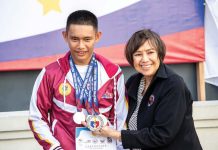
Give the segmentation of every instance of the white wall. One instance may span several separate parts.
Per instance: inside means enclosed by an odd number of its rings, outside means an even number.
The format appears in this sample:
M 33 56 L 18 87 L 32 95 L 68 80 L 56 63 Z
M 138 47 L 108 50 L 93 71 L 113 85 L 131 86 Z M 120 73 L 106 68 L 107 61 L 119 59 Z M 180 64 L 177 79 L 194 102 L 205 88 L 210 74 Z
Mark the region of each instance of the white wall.
M 42 149 L 34 139 L 33 136 L 32 132 L 30 130 L 28 123 L 28 112 L 26 111 L 18 111 L 16 112 L 6 112 L 0 113 L 0 150 L 42 150 Z
M 208 101 L 202 102 L 198 101 L 193 104 L 193 115 L 195 122 L 195 126 L 203 148 L 203 150 L 217 150 L 218 148 L 218 101 Z
M 17 112 L 6 112 L 0 113 L 0 150 L 12 150 L 16 149 L 17 150 L 42 150 L 42 149 L 34 139 L 32 133 L 29 129 L 28 122 L 27 117 L 28 119 L 28 112 L 26 111 L 19 111 Z M 197 132 L 199 136 L 202 146 L 204 150 L 217 150 L 218 146 L 218 101 L 207 101 L 205 102 L 194 102 L 193 109 L 193 116 L 195 120 L 195 124 Z

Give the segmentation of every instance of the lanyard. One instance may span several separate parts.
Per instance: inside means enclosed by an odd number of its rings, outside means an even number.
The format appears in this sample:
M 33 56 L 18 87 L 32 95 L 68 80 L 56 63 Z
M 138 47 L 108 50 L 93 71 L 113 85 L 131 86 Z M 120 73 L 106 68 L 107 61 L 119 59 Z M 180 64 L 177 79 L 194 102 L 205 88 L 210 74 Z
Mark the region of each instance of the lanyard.
M 95 58 L 95 55 L 93 55 L 91 59 L 91 61 L 88 67 L 84 80 L 81 77 L 73 61 L 72 56 L 70 56 L 70 61 L 69 59 L 71 71 L 73 78 L 73 82 L 75 89 L 76 93 L 76 97 L 77 111 L 81 111 L 81 110 L 83 103 L 84 103 L 87 110 L 89 114 L 92 114 L 93 110 L 95 114 L 98 113 L 98 100 L 97 96 L 98 84 L 98 78 L 97 73 L 98 71 L 97 62 Z M 93 104 L 94 101 L 94 106 Z

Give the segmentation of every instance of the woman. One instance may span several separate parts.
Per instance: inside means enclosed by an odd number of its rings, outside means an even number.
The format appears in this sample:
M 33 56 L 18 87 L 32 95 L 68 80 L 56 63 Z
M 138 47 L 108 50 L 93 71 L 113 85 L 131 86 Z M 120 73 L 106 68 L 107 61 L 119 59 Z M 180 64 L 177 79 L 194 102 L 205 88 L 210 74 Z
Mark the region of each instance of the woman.
M 133 34 L 126 45 L 125 52 L 126 57 L 129 63 L 138 73 L 130 77 L 127 82 L 126 85 L 129 101 L 129 110 L 127 118 L 127 124 L 128 128 L 127 130 L 117 131 L 107 126 L 103 127 L 100 131 L 93 132 L 97 135 L 108 136 L 120 140 L 124 148 L 151 150 L 202 150 L 198 137 L 196 133 L 192 116 L 192 105 L 193 101 L 191 95 L 182 78 L 174 72 L 163 63 L 166 51 L 164 42 L 160 38 L 158 34 L 150 30 L 144 29 L 146 30 L 141 30 Z

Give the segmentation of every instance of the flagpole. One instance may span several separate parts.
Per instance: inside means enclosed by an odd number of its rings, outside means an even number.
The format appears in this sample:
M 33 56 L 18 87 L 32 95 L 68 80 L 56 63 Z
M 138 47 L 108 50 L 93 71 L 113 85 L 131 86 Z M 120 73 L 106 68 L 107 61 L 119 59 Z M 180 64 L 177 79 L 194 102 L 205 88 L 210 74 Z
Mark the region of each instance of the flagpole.
M 204 71 L 204 62 L 198 62 L 196 65 L 197 82 L 197 90 L 198 100 L 200 101 L 204 101 L 206 100 L 205 87 Z

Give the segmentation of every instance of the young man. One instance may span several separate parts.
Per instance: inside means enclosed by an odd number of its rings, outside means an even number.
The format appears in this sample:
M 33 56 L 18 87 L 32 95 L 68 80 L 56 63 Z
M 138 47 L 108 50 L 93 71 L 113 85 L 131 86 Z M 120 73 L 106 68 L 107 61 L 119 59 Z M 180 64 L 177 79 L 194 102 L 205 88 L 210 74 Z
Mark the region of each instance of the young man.
M 103 57 L 93 52 L 94 46 L 99 40 L 101 36 L 101 32 L 98 31 L 98 24 L 97 17 L 91 12 L 84 10 L 80 10 L 74 12 L 68 16 L 66 29 L 63 33 L 63 37 L 68 45 L 70 50 L 64 57 L 59 59 L 55 62 L 43 68 L 41 72 L 37 78 L 34 86 L 30 104 L 30 109 L 29 124 L 34 134 L 34 136 L 41 146 L 46 150 L 58 150 L 62 149 L 67 150 L 75 150 L 75 131 L 76 127 L 82 127 L 81 122 L 88 116 L 103 116 L 103 120 L 106 118 L 109 124 L 116 127 L 117 131 L 123 128 L 127 113 L 125 97 L 125 92 L 124 77 L 120 68 Z

